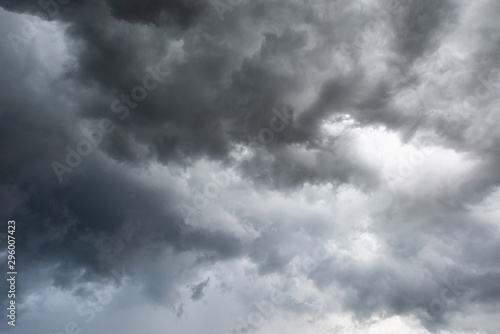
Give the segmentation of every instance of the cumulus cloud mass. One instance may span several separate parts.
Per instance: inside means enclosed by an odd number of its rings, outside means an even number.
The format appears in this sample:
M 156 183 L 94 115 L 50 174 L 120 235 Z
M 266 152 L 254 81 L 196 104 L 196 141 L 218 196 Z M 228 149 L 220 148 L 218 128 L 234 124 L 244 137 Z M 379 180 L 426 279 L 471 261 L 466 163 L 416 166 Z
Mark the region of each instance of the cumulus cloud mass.
M 500 148 L 500 1 L 491 0 L 0 0 L 0 65 L 4 79 L 0 83 L 0 180 L 1 254 L 5 277 L 15 270 L 15 280 L 2 280 L 0 299 L 3 311 L 1 333 L 108 333 L 112 334 L 161 333 L 285 333 L 422 333 L 499 334 L 500 328 Z M 15 300 L 15 317 L 9 308 Z

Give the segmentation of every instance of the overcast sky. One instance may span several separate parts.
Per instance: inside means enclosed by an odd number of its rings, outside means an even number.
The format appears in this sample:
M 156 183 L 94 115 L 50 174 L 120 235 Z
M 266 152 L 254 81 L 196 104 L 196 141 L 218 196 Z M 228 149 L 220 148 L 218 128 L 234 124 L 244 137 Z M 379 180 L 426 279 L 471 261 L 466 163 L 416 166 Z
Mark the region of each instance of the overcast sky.
M 1 258 L 6 272 L 6 221 L 16 219 L 17 305 L 16 327 L 9 326 L 3 312 L 0 333 L 218 334 L 391 333 L 451 333 L 496 334 L 500 332 L 500 98 L 500 1 L 494 0 L 65 0 L 0 0 L 0 148 L 0 216 L 3 221 Z M 6 281 L 2 282 L 0 297 L 3 311 L 8 305 Z

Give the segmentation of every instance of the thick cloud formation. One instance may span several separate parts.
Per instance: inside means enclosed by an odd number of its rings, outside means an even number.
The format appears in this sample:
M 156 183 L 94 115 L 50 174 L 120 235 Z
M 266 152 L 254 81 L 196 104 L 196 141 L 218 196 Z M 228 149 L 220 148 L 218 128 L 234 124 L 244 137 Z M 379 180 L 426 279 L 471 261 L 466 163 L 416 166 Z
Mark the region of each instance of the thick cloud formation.
M 496 1 L 407 0 L 353 1 L 112 0 L 100 1 L 0 1 L 0 62 L 4 76 L 0 89 L 1 218 L 17 220 L 18 316 L 16 328 L 1 322 L 2 332 L 60 332 L 72 321 L 83 331 L 119 333 L 158 332 L 167 328 L 183 333 L 304 332 L 362 333 L 398 332 L 419 333 L 498 333 L 500 231 L 498 227 L 500 59 L 500 7 Z M 9 303 L 4 293 L 1 305 Z

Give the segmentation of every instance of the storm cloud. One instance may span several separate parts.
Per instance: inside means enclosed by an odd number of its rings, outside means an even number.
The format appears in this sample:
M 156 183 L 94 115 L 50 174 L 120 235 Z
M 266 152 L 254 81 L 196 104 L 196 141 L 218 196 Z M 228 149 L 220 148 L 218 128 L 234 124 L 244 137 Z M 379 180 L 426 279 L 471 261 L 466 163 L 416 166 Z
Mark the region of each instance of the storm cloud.
M 130 0 L 124 1 L 0 0 L 0 64 L 4 78 L 0 84 L 0 212 L 5 222 L 16 220 L 17 308 L 16 327 L 0 322 L 0 332 L 65 332 L 156 333 L 167 329 L 181 333 L 217 332 L 222 333 L 390 333 L 498 333 L 500 290 L 499 170 L 500 6 L 495 0 L 466 1 L 458 0 L 286 0 Z M 0 298 L 6 308 L 9 302 L 5 292 Z

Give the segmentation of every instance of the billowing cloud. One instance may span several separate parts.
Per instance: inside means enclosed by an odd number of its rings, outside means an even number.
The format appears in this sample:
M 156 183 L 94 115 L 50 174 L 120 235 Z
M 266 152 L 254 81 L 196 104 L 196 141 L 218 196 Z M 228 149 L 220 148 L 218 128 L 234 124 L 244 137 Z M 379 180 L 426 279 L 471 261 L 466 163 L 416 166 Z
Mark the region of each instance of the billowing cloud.
M 0 329 L 12 333 L 77 331 L 121 333 L 155 332 L 169 328 L 182 333 L 305 332 L 362 333 L 396 332 L 427 333 L 497 333 L 500 286 L 498 203 L 500 176 L 498 113 L 500 84 L 498 4 L 492 0 L 475 1 L 388 0 L 240 1 L 233 0 L 19 1 L 2 0 L 0 4 L 1 64 L 4 76 L 0 89 L 1 217 L 16 220 L 17 306 L 16 328 L 2 321 Z M 1 304 L 6 306 L 10 299 L 4 293 Z

